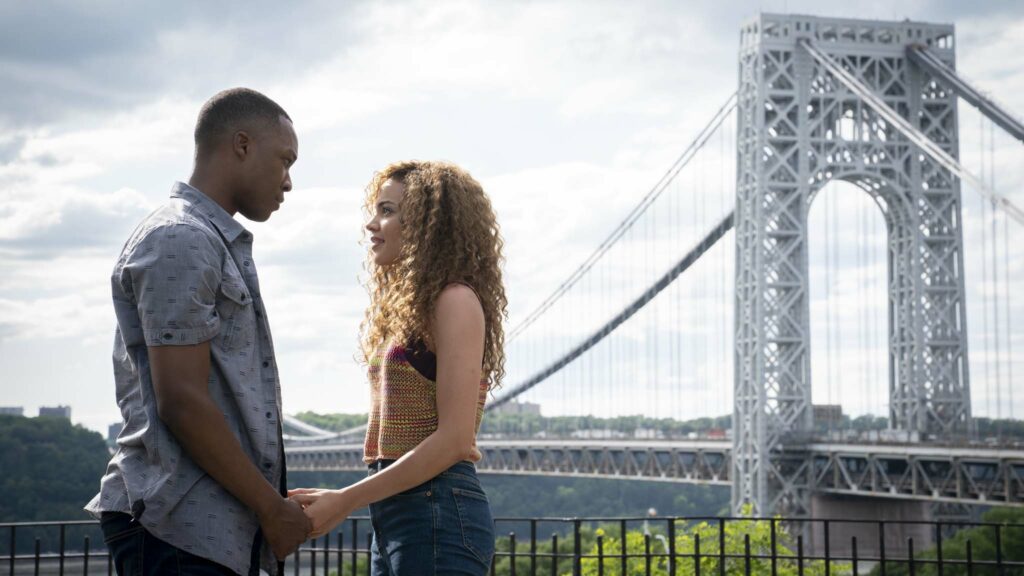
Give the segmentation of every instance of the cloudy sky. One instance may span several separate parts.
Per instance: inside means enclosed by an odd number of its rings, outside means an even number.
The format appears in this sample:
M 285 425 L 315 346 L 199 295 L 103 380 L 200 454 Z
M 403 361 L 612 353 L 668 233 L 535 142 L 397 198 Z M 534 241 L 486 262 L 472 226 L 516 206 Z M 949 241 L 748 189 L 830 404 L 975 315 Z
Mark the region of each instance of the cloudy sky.
M 492 195 L 506 236 L 512 321 L 529 311 L 578 264 L 658 179 L 736 86 L 738 28 L 759 11 L 956 23 L 960 71 L 1017 113 L 1024 113 L 1024 9 L 1016 2 L 769 1 L 727 2 L 256 2 L 242 3 L 5 2 L 0 7 L 0 282 L 0 405 L 24 406 L 32 416 L 39 405 L 70 404 L 75 421 L 99 430 L 116 420 L 110 357 L 114 326 L 108 278 L 121 245 L 139 218 L 163 202 L 174 180 L 187 180 L 191 166 L 191 130 L 202 101 L 222 88 L 243 85 L 261 90 L 282 104 L 294 119 L 301 146 L 288 202 L 267 224 L 244 223 L 256 236 L 256 258 L 277 344 L 286 411 L 364 411 L 366 396 L 362 369 L 353 361 L 356 328 L 367 297 L 358 282 L 362 257 L 360 201 L 371 172 L 398 158 L 450 159 L 468 168 Z M 1020 145 L 997 134 L 996 186 L 1023 205 Z M 1021 277 L 1021 230 L 1011 230 L 1012 277 Z M 977 146 L 977 118 L 963 129 L 964 147 Z M 977 282 L 967 281 L 972 302 L 979 302 Z M 1024 321 L 1019 296 L 1013 310 Z M 1015 362 L 1019 382 L 1024 364 Z

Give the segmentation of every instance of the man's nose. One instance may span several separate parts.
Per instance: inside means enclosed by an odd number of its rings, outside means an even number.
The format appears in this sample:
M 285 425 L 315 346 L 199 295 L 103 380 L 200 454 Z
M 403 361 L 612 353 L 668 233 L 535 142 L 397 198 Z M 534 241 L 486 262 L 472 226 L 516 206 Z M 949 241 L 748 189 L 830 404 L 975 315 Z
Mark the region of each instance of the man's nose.
M 284 182 L 282 189 L 286 192 L 290 192 L 292 189 L 292 180 L 289 173 Z

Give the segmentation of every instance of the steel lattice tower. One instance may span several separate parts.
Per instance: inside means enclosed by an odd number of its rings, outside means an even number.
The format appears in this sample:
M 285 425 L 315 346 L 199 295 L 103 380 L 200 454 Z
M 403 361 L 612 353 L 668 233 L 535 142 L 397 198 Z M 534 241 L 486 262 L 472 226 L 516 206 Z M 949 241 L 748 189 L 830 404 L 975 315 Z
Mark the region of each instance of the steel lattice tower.
M 801 449 L 812 428 L 807 236 L 809 207 L 818 191 L 834 179 L 850 182 L 870 195 L 884 214 L 888 236 L 888 290 L 890 427 L 919 433 L 922 438 L 968 433 L 971 425 L 965 317 L 960 182 L 923 152 L 816 60 L 802 42 L 810 42 L 867 87 L 915 128 L 956 159 L 959 150 L 956 96 L 906 57 L 909 44 L 924 45 L 950 67 L 954 67 L 953 26 L 906 22 L 884 22 L 763 14 L 742 27 L 738 100 L 736 247 L 735 402 L 733 428 L 733 507 L 736 512 L 749 503 L 756 515 L 808 516 L 813 464 Z

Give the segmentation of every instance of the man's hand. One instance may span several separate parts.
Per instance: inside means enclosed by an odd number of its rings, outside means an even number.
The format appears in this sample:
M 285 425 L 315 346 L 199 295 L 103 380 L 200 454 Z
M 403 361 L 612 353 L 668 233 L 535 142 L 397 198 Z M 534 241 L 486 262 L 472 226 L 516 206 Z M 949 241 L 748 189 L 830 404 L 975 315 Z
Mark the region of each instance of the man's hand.
M 297 550 L 300 545 L 308 539 L 312 530 L 311 522 L 298 503 L 279 497 L 273 508 L 258 515 L 263 534 L 270 545 L 277 559 L 282 560 Z

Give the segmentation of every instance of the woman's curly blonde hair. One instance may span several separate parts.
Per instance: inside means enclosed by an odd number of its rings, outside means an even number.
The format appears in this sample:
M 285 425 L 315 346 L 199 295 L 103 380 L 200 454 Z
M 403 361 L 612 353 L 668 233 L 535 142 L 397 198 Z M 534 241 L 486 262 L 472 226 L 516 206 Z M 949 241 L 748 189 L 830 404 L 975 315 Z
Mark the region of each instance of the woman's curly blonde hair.
M 433 350 L 431 323 L 439 293 L 448 285 L 455 282 L 469 284 L 479 296 L 485 318 L 483 372 L 491 388 L 499 385 L 505 375 L 503 322 L 507 315 L 507 302 L 501 273 L 503 242 L 491 203 L 480 184 L 465 171 L 450 163 L 430 161 L 405 161 L 391 164 L 375 174 L 367 187 L 364 209 L 368 218 L 373 217 L 381 187 L 389 179 L 404 184 L 405 192 L 400 204 L 402 245 L 399 257 L 393 264 L 378 267 L 369 254 L 366 265 L 370 302 L 360 329 L 362 356 L 366 362 L 388 342 L 409 346 L 420 340 Z

